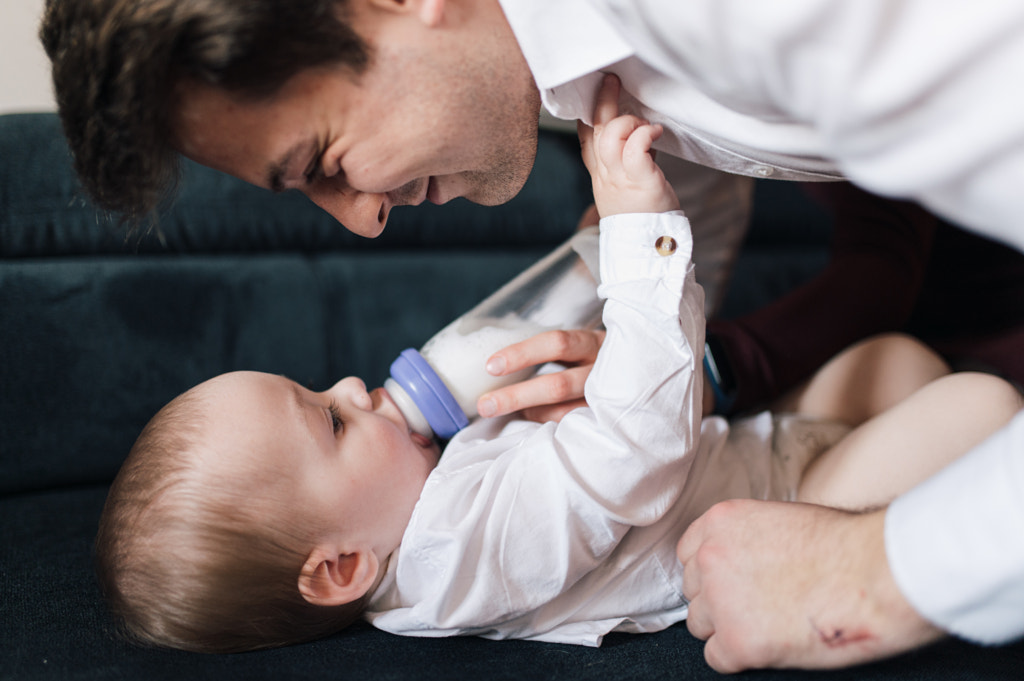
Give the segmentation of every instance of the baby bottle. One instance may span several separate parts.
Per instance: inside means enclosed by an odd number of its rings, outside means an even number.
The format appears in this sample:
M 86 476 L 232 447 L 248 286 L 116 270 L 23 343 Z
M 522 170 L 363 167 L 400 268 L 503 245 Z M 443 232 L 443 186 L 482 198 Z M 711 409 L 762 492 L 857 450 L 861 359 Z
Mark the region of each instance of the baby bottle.
M 537 367 L 528 368 L 510 375 L 493 377 L 485 369 L 486 360 L 496 351 L 548 329 L 597 328 L 601 322 L 602 301 L 597 297 L 598 271 L 598 230 L 593 227 L 581 231 L 433 336 L 420 350 L 406 348 L 392 364 L 384 386 L 413 430 L 429 437 L 449 438 L 468 424 L 469 419 L 477 415 L 476 404 L 479 397 L 489 391 L 523 380 L 536 372 Z

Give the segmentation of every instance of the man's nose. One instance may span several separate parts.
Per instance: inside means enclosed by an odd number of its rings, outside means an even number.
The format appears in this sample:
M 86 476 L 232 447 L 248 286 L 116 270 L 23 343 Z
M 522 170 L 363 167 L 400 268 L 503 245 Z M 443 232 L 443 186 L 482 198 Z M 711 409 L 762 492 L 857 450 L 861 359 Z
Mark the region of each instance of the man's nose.
M 317 205 L 331 215 L 348 230 L 363 237 L 374 238 L 384 230 L 390 207 L 387 195 L 380 193 L 365 193 L 349 188 L 338 190 L 330 188 L 318 189 L 306 191 L 307 196 Z

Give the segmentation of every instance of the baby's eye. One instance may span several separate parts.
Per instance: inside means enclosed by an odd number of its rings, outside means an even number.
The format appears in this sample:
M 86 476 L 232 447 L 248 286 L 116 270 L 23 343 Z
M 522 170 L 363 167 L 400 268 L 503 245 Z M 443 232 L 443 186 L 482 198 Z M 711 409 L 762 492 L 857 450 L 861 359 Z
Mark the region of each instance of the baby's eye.
M 339 408 L 336 402 L 331 401 L 328 408 L 332 420 L 333 432 L 336 434 L 343 429 L 344 423 L 341 417 Z

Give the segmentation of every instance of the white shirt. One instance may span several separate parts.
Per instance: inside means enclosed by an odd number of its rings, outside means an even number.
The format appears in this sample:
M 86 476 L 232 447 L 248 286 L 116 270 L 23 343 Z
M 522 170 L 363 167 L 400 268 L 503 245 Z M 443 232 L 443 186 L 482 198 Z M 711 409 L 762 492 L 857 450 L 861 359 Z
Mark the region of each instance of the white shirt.
M 666 127 L 657 148 L 690 160 L 743 175 L 801 180 L 847 178 L 875 193 L 917 200 L 940 215 L 1024 250 L 1024 94 L 1024 4 L 1018 0 L 791 0 L 502 0 L 503 8 L 551 113 L 590 122 L 600 72 L 616 72 L 623 82 L 623 108 Z M 1024 635 L 1024 468 L 1024 414 L 955 466 L 893 503 L 887 514 L 886 535 L 890 565 L 902 591 L 923 616 L 952 632 L 980 642 L 1004 642 Z
M 478 420 L 454 437 L 424 487 L 398 551 L 392 555 L 383 582 L 371 599 L 366 616 L 374 626 L 394 633 L 425 636 L 472 635 L 597 645 L 608 631 L 656 632 L 686 617 L 681 568 L 674 550 L 685 527 L 716 501 L 729 497 L 765 494 L 751 478 L 762 476 L 769 459 L 725 446 L 728 427 L 720 417 L 701 421 L 703 318 L 703 293 L 694 280 L 688 220 L 678 213 L 614 216 L 601 222 L 600 275 L 607 336 L 585 389 L 589 407 L 576 410 L 557 423 L 540 424 L 507 418 Z M 663 235 L 675 239 L 675 252 L 660 256 L 654 244 Z

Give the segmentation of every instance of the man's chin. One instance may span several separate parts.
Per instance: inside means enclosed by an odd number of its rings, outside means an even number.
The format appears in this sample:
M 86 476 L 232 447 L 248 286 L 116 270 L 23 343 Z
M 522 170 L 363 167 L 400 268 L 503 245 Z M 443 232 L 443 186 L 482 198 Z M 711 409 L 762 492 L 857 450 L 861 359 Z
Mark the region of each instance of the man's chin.
M 485 206 L 496 206 L 506 203 L 519 194 L 528 179 L 532 164 L 524 171 L 517 169 L 518 171 L 505 172 L 483 175 L 478 178 L 471 178 L 470 185 L 473 189 L 465 194 L 463 197 L 474 203 Z

